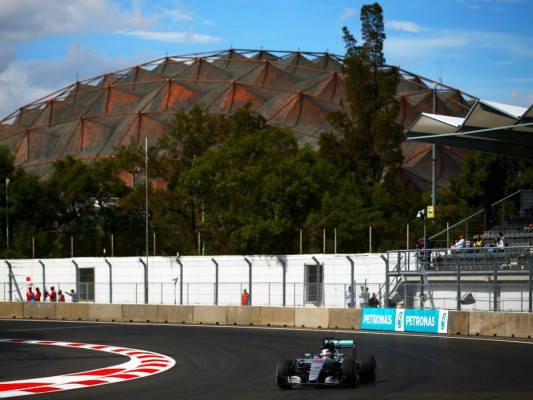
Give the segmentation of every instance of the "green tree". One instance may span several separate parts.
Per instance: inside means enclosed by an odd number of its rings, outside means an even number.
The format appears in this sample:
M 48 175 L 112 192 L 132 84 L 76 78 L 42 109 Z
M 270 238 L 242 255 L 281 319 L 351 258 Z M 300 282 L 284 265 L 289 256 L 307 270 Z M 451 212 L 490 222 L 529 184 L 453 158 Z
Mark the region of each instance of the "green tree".
M 57 238 L 59 248 L 64 248 L 71 235 L 76 235 L 76 244 L 77 254 L 88 255 L 98 255 L 109 245 L 114 223 L 118 201 L 129 189 L 119 177 L 120 168 L 117 162 L 110 158 L 96 160 L 89 164 L 70 158 L 55 163 L 53 176 L 46 181 L 46 191 L 54 197 L 49 200 L 55 204 L 57 215 L 57 227 L 60 233 Z
M 395 121 L 399 112 L 399 103 L 396 97 L 396 90 L 400 80 L 398 68 L 384 66 L 383 44 L 385 37 L 382 10 L 378 3 L 362 6 L 361 13 L 363 45 L 359 46 L 347 27 L 343 28 L 346 51 L 343 68 L 346 84 L 347 112 L 339 111 L 330 114 L 329 119 L 334 131 L 323 135 L 320 140 L 320 153 L 347 173 L 351 171 L 359 184 L 374 186 L 381 184 L 388 173 L 395 173 L 402 160 L 401 144 L 404 140 L 403 127 Z

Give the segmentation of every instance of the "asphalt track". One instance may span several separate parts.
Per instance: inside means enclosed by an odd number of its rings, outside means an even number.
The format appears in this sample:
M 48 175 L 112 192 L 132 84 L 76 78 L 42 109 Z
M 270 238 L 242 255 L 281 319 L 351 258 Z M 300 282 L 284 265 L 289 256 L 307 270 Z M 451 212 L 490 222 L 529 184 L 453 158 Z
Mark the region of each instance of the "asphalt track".
M 115 324 L 75 322 L 0 320 L 0 338 L 65 341 L 129 347 L 161 353 L 173 358 L 177 363 L 172 369 L 152 376 L 125 382 L 47 394 L 24 396 L 41 400 L 82 399 L 277 399 L 457 399 L 531 399 L 533 395 L 533 380 L 531 376 L 533 361 L 533 341 L 503 340 L 476 338 L 364 333 L 345 331 L 269 329 L 242 327 L 136 324 Z M 286 391 L 278 389 L 275 383 L 275 367 L 279 359 L 296 357 L 304 353 L 318 351 L 321 337 L 354 338 L 362 354 L 374 354 L 378 362 L 378 379 L 376 383 L 355 388 L 299 388 Z M 6 343 L 0 343 L 0 382 L 57 375 L 112 366 L 124 362 L 124 356 L 81 349 Z

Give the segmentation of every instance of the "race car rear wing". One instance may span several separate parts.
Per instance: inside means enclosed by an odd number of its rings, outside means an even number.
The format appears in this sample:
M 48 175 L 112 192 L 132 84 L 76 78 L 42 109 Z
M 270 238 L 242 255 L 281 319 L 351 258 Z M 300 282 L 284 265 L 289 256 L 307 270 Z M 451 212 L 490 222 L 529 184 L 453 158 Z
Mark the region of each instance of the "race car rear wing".
M 357 357 L 357 351 L 356 346 L 353 339 L 341 339 L 327 338 L 323 338 L 322 343 L 322 348 L 332 348 L 332 347 L 337 349 L 344 348 L 352 348 L 352 355 L 355 360 Z
M 324 338 L 322 342 L 322 347 L 327 347 L 328 344 L 336 348 L 352 348 L 354 347 L 354 343 L 353 339 L 340 339 L 328 338 Z

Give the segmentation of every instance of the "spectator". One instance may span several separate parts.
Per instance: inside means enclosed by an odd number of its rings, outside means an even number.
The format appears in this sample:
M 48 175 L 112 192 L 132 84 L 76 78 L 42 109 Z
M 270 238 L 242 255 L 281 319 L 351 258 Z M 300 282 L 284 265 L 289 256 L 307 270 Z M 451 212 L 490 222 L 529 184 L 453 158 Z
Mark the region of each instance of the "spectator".
M 374 308 L 375 308 L 379 307 L 380 303 L 378 298 L 376 297 L 376 293 L 372 293 L 372 295 L 369 300 L 368 303 L 369 307 Z
M 359 300 L 360 308 L 365 308 L 367 304 L 367 299 L 364 286 L 360 286 L 360 289 L 361 291 L 359 295 Z
M 65 302 L 65 297 L 61 289 L 59 289 L 58 292 L 58 302 Z
M 37 302 L 41 301 L 41 295 L 42 295 L 40 290 L 38 286 L 37 288 L 36 286 L 34 296 L 34 301 Z
M 499 236 L 501 241 L 502 248 L 508 246 L 508 242 L 506 240 L 504 236 L 501 232 L 499 232 Z
M 57 293 L 56 295 L 55 287 L 53 286 L 50 287 L 50 292 L 47 293 L 47 298 L 48 296 L 51 302 L 56 302 L 57 298 Z
M 484 241 L 479 234 L 478 234 L 474 236 L 474 240 L 473 247 L 479 248 L 480 247 L 484 247 L 485 245 Z
M 35 302 L 35 296 L 34 294 L 31 286 L 29 286 L 26 295 L 27 301 L 33 302 L 34 300 Z
M 496 235 L 494 238 L 494 244 L 489 247 L 491 247 L 489 250 L 490 253 L 494 253 L 497 251 L 503 251 L 504 246 L 504 242 L 501 237 L 502 236 Z
M 457 249 L 461 249 L 465 248 L 466 244 L 466 243 L 464 235 L 460 235 L 460 239 L 456 242 L 453 248 Z
M 354 308 L 355 305 L 354 298 L 352 290 L 352 286 L 349 286 L 347 290 L 346 291 L 345 296 L 346 304 L 348 308 Z
M 73 290 L 72 288 L 70 292 L 66 292 L 71 298 L 71 302 L 77 302 L 77 295 L 74 290 L 74 288 Z
M 249 305 L 249 294 L 245 288 L 241 296 L 241 305 Z

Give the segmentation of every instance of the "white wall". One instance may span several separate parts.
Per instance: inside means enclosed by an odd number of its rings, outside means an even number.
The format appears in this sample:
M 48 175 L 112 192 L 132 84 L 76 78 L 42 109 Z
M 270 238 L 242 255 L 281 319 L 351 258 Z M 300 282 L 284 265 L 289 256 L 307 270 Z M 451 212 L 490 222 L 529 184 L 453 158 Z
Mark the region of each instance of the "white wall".
M 240 305 L 240 294 L 243 288 L 249 289 L 249 266 L 245 258 L 252 263 L 252 305 L 283 306 L 283 263 L 286 263 L 286 306 L 315 306 L 304 302 L 304 269 L 306 264 L 316 265 L 316 260 L 323 265 L 324 279 L 324 305 L 328 307 L 345 307 L 344 293 L 351 280 L 351 264 L 347 257 L 353 259 L 357 296 L 360 284 L 366 283 L 371 292 L 378 292 L 385 281 L 385 264 L 378 254 L 316 254 L 310 255 L 268 256 L 184 256 L 180 258 L 183 268 L 183 304 L 215 304 L 215 260 L 219 269 L 218 305 Z M 52 285 L 65 291 L 76 288 L 76 268 L 95 268 L 95 303 L 109 303 L 112 295 L 112 303 L 144 303 L 145 258 L 126 257 L 122 258 L 88 258 L 25 260 L 8 260 L 24 298 L 28 285 L 47 289 Z M 148 257 L 149 304 L 180 304 L 181 281 L 174 285 L 173 279 L 180 276 L 180 266 L 175 257 Z M 10 300 L 8 263 L 0 271 L 0 300 Z M 112 273 L 112 294 L 110 288 L 110 269 Z M 18 301 L 18 295 L 14 291 L 12 298 Z M 45 277 L 43 282 L 43 269 Z

